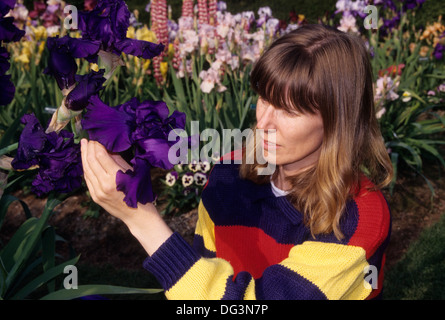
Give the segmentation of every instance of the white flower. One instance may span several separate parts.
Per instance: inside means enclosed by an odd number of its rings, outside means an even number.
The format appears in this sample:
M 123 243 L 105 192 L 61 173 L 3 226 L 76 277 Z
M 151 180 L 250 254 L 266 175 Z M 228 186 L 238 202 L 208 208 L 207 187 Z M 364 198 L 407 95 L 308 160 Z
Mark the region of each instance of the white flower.
M 440 90 L 438 91 L 445 92 L 445 83 L 444 83 L 440 85 L 439 85 L 438 89 Z
M 341 31 L 346 32 L 358 33 L 358 29 L 356 24 L 356 20 L 354 16 L 348 11 L 346 11 L 340 21 L 340 25 L 337 29 Z
M 393 101 L 399 98 L 399 96 L 395 91 L 397 90 L 399 83 L 399 81 L 395 81 L 390 77 L 388 75 L 384 75 L 384 76 L 377 79 L 375 89 L 375 101 L 378 101 L 382 99 L 389 100 Z
M 192 183 L 193 185 L 194 180 L 194 176 L 192 174 L 186 173 L 182 178 L 182 183 L 184 187 L 187 187 L 191 185 Z
M 379 119 L 381 118 L 386 111 L 386 110 L 384 107 L 380 109 L 376 114 L 376 118 Z
M 207 180 L 207 176 L 203 173 L 198 172 L 194 174 L 193 178 L 196 185 L 202 186 L 206 184 Z
M 196 171 L 200 170 L 200 163 L 199 165 L 198 161 L 194 160 L 188 165 L 188 168 L 193 172 L 198 172 Z
M 200 162 L 200 170 L 205 173 L 209 171 L 210 169 L 210 164 L 209 162 L 204 160 L 205 161 Z
M 411 93 L 410 93 L 406 91 L 402 94 L 402 101 L 405 102 L 409 102 L 411 99 L 412 98 Z
M 166 179 L 166 184 L 171 187 L 172 186 L 176 183 L 177 179 L 177 174 L 175 175 L 170 172 L 168 174 L 167 172 Z

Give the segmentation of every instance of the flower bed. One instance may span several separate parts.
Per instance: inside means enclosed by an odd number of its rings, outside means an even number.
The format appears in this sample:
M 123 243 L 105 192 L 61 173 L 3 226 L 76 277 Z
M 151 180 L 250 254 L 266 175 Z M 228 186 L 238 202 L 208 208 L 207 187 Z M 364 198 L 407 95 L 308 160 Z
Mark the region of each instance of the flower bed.
M 125 202 L 130 206 L 155 200 L 164 201 L 165 213 L 186 212 L 197 205 L 215 154 L 206 161 L 183 164 L 170 164 L 167 154 L 173 142 L 167 138 L 172 130 L 183 129 L 191 135 L 191 121 L 199 121 L 200 129 L 244 129 L 253 126 L 256 97 L 249 84 L 249 73 L 256 60 L 274 39 L 307 23 L 303 15 L 292 14 L 287 24 L 274 18 L 270 8 L 262 7 L 256 12 L 230 13 L 222 2 L 183 0 L 182 16 L 176 21 L 170 19 L 167 0 L 152 0 L 150 8 L 150 22 L 138 21 L 137 14 L 129 11 L 124 1 L 85 1 L 86 11 L 79 11 L 77 28 L 71 29 L 74 17 L 68 15 L 61 1 L 36 2 L 32 11 L 11 0 L 2 0 L 0 8 L 0 39 L 3 45 L 0 52 L 0 165 L 3 170 L 2 204 L 6 209 L 15 199 L 9 194 L 14 190 L 29 185 L 38 196 L 49 196 L 45 220 L 60 198 L 84 190 L 79 153 L 79 141 L 84 137 L 100 141 L 110 152 L 119 153 L 132 164 L 133 169 L 117 174 L 117 188 L 126 194 Z M 435 190 L 424 172 L 423 163 L 432 158 L 445 167 L 442 149 L 445 126 L 445 28 L 440 18 L 423 27 L 414 25 L 414 11 L 425 1 L 343 1 L 337 1 L 336 12 L 319 20 L 343 31 L 357 34 L 367 44 L 375 77 L 375 97 L 376 113 L 396 174 L 389 191 L 392 192 L 398 178 L 397 172 L 408 169 L 424 178 L 433 196 Z M 12 271 L 0 297 L 14 297 L 18 292 L 8 292 L 28 261 L 9 260 L 8 272 Z M 154 167 L 169 171 L 163 181 L 166 187 L 157 196 L 152 190 L 150 170 Z M 365 29 L 366 6 L 374 4 L 380 14 L 375 29 Z M 35 246 L 42 235 L 38 233 L 31 238 L 19 238 L 10 245 L 19 246 L 32 240 Z M 22 231 L 33 226 L 42 233 L 48 220 L 30 221 Z M 47 264 L 60 269 L 53 256 Z M 0 227 L 5 213 L 5 208 L 0 215 Z M 193 141 L 189 139 L 185 143 L 189 148 Z M 34 252 L 30 246 L 28 254 Z

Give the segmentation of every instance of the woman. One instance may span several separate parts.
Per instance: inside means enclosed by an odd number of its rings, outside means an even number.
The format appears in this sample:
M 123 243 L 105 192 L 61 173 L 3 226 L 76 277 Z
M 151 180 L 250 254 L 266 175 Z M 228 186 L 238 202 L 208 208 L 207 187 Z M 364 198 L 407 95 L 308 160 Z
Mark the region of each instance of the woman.
M 115 176 L 118 170 L 127 170 L 129 166 L 122 158 L 109 155 L 98 142 L 82 140 L 82 156 L 86 181 L 93 199 L 111 214 L 121 219 L 142 245 L 149 256 L 143 266 L 157 277 L 169 299 L 371 299 L 381 296 L 385 248 L 389 240 L 390 216 L 388 205 L 379 189 L 387 185 L 392 177 L 392 167 L 376 121 L 373 100 L 372 73 L 366 49 L 359 38 L 322 25 L 306 25 L 275 41 L 254 66 L 250 80 L 259 97 L 256 111 L 257 121 L 256 128 L 275 133 L 275 139 L 264 132 L 261 143 L 267 159 L 275 158 L 276 169 L 272 175 L 258 175 L 259 164 L 215 164 L 202 195 L 193 248 L 179 235 L 171 231 L 152 204 L 141 205 L 136 209 L 128 208 L 123 201 L 124 194 L 116 191 Z

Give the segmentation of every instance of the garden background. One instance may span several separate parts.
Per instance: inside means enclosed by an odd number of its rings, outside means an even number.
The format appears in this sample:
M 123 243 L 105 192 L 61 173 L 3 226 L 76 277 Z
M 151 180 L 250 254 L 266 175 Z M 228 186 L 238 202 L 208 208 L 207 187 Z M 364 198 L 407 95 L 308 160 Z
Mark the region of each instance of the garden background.
M 445 184 L 444 180 L 445 82 L 445 27 L 441 19 L 445 9 L 442 1 L 226 1 L 224 7 L 214 1 L 153 0 L 148 13 L 146 1 L 126 1 L 132 16 L 125 36 L 130 39 L 167 44 L 161 54 L 148 57 L 147 50 L 127 52 L 126 47 L 102 42 L 101 49 L 117 56 L 110 63 L 101 54 L 96 62 L 84 52 L 70 51 L 70 45 L 56 45 L 49 39 L 57 35 L 80 39 L 88 33 L 64 29 L 63 3 L 56 1 L 25 1 L 16 5 L 12 15 L 17 29 L 27 31 L 22 36 L 0 35 L 9 56 L 1 51 L 1 58 L 10 60 L 8 65 L 1 60 L 2 89 L 14 85 L 10 101 L 3 103 L 8 95 L 2 95 L 0 110 L 0 166 L 1 170 L 0 231 L 0 298 L 7 299 L 70 298 L 98 293 L 108 299 L 163 299 L 163 292 L 135 288 L 159 288 L 158 283 L 141 267 L 145 253 L 123 224 L 94 205 L 78 172 L 77 146 L 81 137 L 94 134 L 99 129 L 87 121 L 98 115 L 91 111 L 92 100 L 102 108 L 124 104 L 129 109 L 145 100 L 164 101 L 170 112 L 179 111 L 187 115 L 186 131 L 191 120 L 198 120 L 208 128 L 245 129 L 252 124 L 256 98 L 249 86 L 248 76 L 252 64 L 273 39 L 305 23 L 325 23 L 362 36 L 369 49 L 374 73 L 376 110 L 385 142 L 397 175 L 390 187 L 383 190 L 392 211 L 392 238 L 388 249 L 384 299 L 445 299 Z M 157 205 L 171 227 L 191 242 L 196 221 L 196 207 L 211 164 L 202 162 L 170 168 L 159 161 L 151 173 L 152 189 L 158 196 Z M 79 290 L 63 290 L 64 267 L 71 264 L 78 266 Z M 75 60 L 75 73 L 61 77 L 55 57 L 61 49 L 74 56 L 64 66 Z M 379 14 L 378 28 L 369 30 L 363 28 L 365 4 L 376 4 Z M 23 146 L 36 134 L 52 148 L 30 155 Z M 95 1 L 68 1 L 80 9 L 93 9 Z M 42 132 L 50 121 L 55 133 Z M 69 90 L 58 82 L 72 79 Z M 23 114 L 35 114 L 20 123 Z M 132 154 L 123 149 L 123 155 L 131 159 Z M 100 96 L 101 101 L 88 99 L 95 95 Z M 159 121 L 172 121 L 178 118 L 164 118 Z M 10 83 L 2 76 L 10 74 Z M 56 162 L 58 171 L 51 167 Z

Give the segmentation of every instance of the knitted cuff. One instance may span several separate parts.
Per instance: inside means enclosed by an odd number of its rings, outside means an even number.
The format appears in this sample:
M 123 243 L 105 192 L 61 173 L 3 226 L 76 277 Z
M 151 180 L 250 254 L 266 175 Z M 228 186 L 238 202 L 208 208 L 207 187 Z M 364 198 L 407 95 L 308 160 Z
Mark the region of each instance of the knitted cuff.
M 179 234 L 175 232 L 158 248 L 152 256 L 145 259 L 143 263 L 143 267 L 155 276 L 162 286 L 166 291 L 172 287 L 200 258 L 200 257 L 184 239 Z

